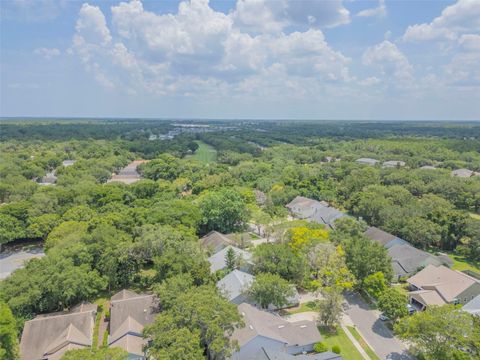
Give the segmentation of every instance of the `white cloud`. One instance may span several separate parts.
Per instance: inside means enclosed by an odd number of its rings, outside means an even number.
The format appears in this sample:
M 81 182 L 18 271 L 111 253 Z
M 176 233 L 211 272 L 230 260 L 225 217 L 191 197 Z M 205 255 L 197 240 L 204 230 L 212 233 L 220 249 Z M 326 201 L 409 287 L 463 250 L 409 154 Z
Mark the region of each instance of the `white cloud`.
M 465 34 L 460 37 L 459 42 L 462 48 L 468 51 L 480 51 L 480 35 L 476 34 Z M 480 63 L 479 66 L 480 68 Z
M 459 0 L 458 2 L 445 8 L 439 17 L 435 18 L 432 22 L 409 26 L 403 36 L 404 41 L 412 41 L 410 42 L 433 40 L 454 40 L 458 38 L 459 34 L 467 32 L 477 32 L 480 28 L 480 1 L 476 0 Z
M 362 61 L 364 65 L 375 66 L 379 66 L 380 69 L 383 75 L 389 78 L 393 77 L 397 80 L 400 80 L 402 85 L 409 85 L 413 77 L 412 75 L 413 69 L 406 56 L 400 51 L 396 45 L 386 39 L 385 41 L 367 49 L 362 56 Z
M 61 52 L 59 49 L 55 48 L 49 48 L 41 47 L 43 48 L 38 48 L 34 50 L 34 53 L 37 55 L 44 57 L 45 59 L 49 60 L 54 57 L 58 56 L 62 53 Z
M 387 14 L 386 6 L 385 4 L 385 0 L 379 0 L 379 3 L 377 7 L 363 10 L 357 13 L 356 16 L 361 17 L 385 17 Z
M 99 8 L 84 4 L 80 12 L 71 50 L 79 56 L 86 68 L 103 87 L 172 95 L 203 96 L 212 92 L 218 96 L 221 88 L 224 95 L 237 94 L 257 88 L 253 84 L 266 84 L 265 79 L 275 76 L 281 82 L 300 85 L 306 77 L 312 77 L 312 81 L 330 84 L 351 81 L 348 69 L 349 59 L 329 46 L 321 30 L 316 28 L 286 34 L 277 30 L 274 25 L 264 27 L 260 33 L 249 33 L 245 27 L 247 23 L 238 26 L 235 12 L 227 14 L 213 10 L 206 0 L 181 1 L 176 14 L 158 14 L 144 10 L 141 2 L 135 0 L 128 3 L 123 2 L 112 7 L 112 29 L 107 28 L 105 17 Z M 283 92 L 283 86 L 270 87 L 272 91 Z M 252 1 L 243 1 L 243 5 L 250 6 Z M 250 23 L 249 27 L 257 25 Z
M 293 24 L 297 25 L 321 28 L 333 27 L 350 23 L 350 13 L 343 5 L 342 0 L 319 1 L 313 0 L 238 0 L 235 9 L 231 15 L 235 22 L 235 25 L 248 31 L 261 32 L 277 32 L 281 31 L 286 27 Z

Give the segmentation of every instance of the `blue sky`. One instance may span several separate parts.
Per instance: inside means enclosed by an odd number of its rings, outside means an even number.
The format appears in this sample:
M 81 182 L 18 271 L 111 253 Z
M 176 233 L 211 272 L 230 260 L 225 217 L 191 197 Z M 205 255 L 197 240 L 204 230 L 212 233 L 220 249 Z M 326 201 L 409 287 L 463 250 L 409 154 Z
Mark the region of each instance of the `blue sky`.
M 2 0 L 1 5 L 0 80 L 0 116 L 143 117 L 168 118 L 266 118 L 271 119 L 480 120 L 480 0 L 440 1 L 272 0 L 190 1 L 136 1 Z

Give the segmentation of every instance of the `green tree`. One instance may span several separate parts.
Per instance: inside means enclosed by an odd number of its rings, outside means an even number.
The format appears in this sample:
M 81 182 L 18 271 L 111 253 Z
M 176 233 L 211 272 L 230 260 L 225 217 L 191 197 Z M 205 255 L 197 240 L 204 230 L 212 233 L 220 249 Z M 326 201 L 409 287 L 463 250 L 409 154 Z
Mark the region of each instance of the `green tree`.
M 60 222 L 60 217 L 56 214 L 46 214 L 31 218 L 28 221 L 29 224 L 26 230 L 26 236 L 30 238 L 38 238 L 45 239 L 53 228 L 57 226 Z
M 0 301 L 0 360 L 14 360 L 19 359 L 19 353 L 17 333 L 16 321 L 10 309 L 6 303 Z
M 271 304 L 276 307 L 280 308 L 288 304 L 288 299 L 294 295 L 294 287 L 285 280 L 276 274 L 264 273 L 257 274 L 248 292 L 251 297 L 265 309 Z
M 381 272 L 377 272 L 375 273 L 370 275 L 366 277 L 363 284 L 363 288 L 368 294 L 376 299 L 378 299 L 387 287 L 387 282 L 386 282 L 384 274 Z
M 229 272 L 233 271 L 236 267 L 237 265 L 237 261 L 235 252 L 232 247 L 229 247 L 229 248 L 226 253 L 225 258 L 226 268 Z
M 24 231 L 23 224 L 19 220 L 12 216 L 0 213 L 0 245 L 14 240 L 20 238 L 24 237 Z
M 160 300 L 160 304 L 163 310 L 171 309 L 176 302 L 179 295 L 191 289 L 193 285 L 193 277 L 189 274 L 180 274 L 169 278 L 165 280 L 160 284 L 154 287 L 154 291 L 158 296 Z
M 191 330 L 186 327 L 179 327 L 173 315 L 169 313 L 162 313 L 156 317 L 154 324 L 146 327 L 143 333 L 150 339 L 147 350 L 148 358 L 171 360 L 196 360 L 205 358 L 203 354 L 204 350 L 201 345 L 200 330 L 196 329 Z
M 390 257 L 388 256 L 387 249 L 378 243 L 364 236 L 357 236 L 355 237 L 344 239 L 342 243 L 345 250 L 346 263 L 351 272 L 353 273 L 358 282 L 358 286 L 362 289 L 365 280 L 368 276 L 381 271 L 384 275 L 386 280 L 391 281 L 393 274 Z
M 122 349 L 117 347 L 112 348 L 88 349 L 82 349 L 70 350 L 65 353 L 61 359 L 62 360 L 126 360 L 128 357 L 128 353 Z
M 275 244 L 267 243 L 259 245 L 255 249 L 253 255 L 254 269 L 255 273 L 269 273 L 276 274 L 289 281 L 300 283 L 303 279 L 305 271 L 305 261 L 303 257 L 294 253 L 288 244 Z
M 401 292 L 394 288 L 387 288 L 378 299 L 378 308 L 388 317 L 394 321 L 407 315 L 408 315 L 407 303 L 407 297 Z
M 215 288 L 210 286 L 202 286 L 193 288 L 179 295 L 174 305 L 157 317 L 153 326 L 145 332 L 150 335 L 155 349 L 163 349 L 161 342 L 162 336 L 167 336 L 166 342 L 172 346 L 175 351 L 179 351 L 177 346 L 172 343 L 173 339 L 164 334 L 164 326 L 168 326 L 170 330 L 174 332 L 182 330 L 180 335 L 184 337 L 183 341 L 187 343 L 191 356 L 197 353 L 196 339 L 200 338 L 200 347 L 213 359 L 219 359 L 228 358 L 236 348 L 230 338 L 235 328 L 242 326 L 240 315 L 235 305 L 230 303 L 218 294 Z M 162 320 L 166 321 L 166 325 L 162 325 Z
M 248 219 L 249 216 L 245 201 L 243 199 L 236 191 L 229 189 L 224 189 L 217 191 L 210 191 L 200 197 L 199 205 L 202 216 L 201 222 L 204 233 L 214 230 L 224 233 L 228 233 L 240 230 Z
M 470 314 L 453 305 L 445 305 L 440 307 L 436 306 L 429 307 L 424 311 L 402 319 L 394 327 L 395 332 L 400 338 L 409 342 L 412 346 L 412 351 L 422 353 L 427 360 L 476 359 L 480 356 L 480 321 Z
M 333 329 L 337 326 L 340 320 L 342 313 L 342 305 L 343 297 L 340 291 L 336 288 L 328 288 L 323 290 L 323 299 L 317 301 L 317 306 L 319 314 L 318 317 L 318 322 L 323 326 Z

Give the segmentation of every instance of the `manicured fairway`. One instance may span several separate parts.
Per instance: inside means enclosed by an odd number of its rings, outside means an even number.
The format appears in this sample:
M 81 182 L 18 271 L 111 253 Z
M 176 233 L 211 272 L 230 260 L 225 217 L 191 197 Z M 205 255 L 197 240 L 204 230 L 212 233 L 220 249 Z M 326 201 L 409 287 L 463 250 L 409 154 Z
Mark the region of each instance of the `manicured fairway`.
M 187 158 L 192 158 L 196 160 L 205 164 L 212 163 L 210 162 L 215 162 L 217 157 L 217 150 L 211 146 L 201 141 L 196 141 L 196 142 L 199 146 L 198 148 L 193 155 L 188 155 Z

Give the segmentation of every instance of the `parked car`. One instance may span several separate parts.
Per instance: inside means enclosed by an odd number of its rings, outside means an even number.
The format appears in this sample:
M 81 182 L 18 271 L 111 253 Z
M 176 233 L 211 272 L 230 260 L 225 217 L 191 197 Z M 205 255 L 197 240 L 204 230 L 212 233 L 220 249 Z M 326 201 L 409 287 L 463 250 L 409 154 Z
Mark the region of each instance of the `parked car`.
M 382 321 L 386 321 L 390 320 L 386 315 L 382 313 L 381 315 L 380 313 L 379 319 Z
M 407 304 L 407 307 L 409 315 L 415 314 L 414 313 L 418 310 L 415 307 L 410 304 Z

